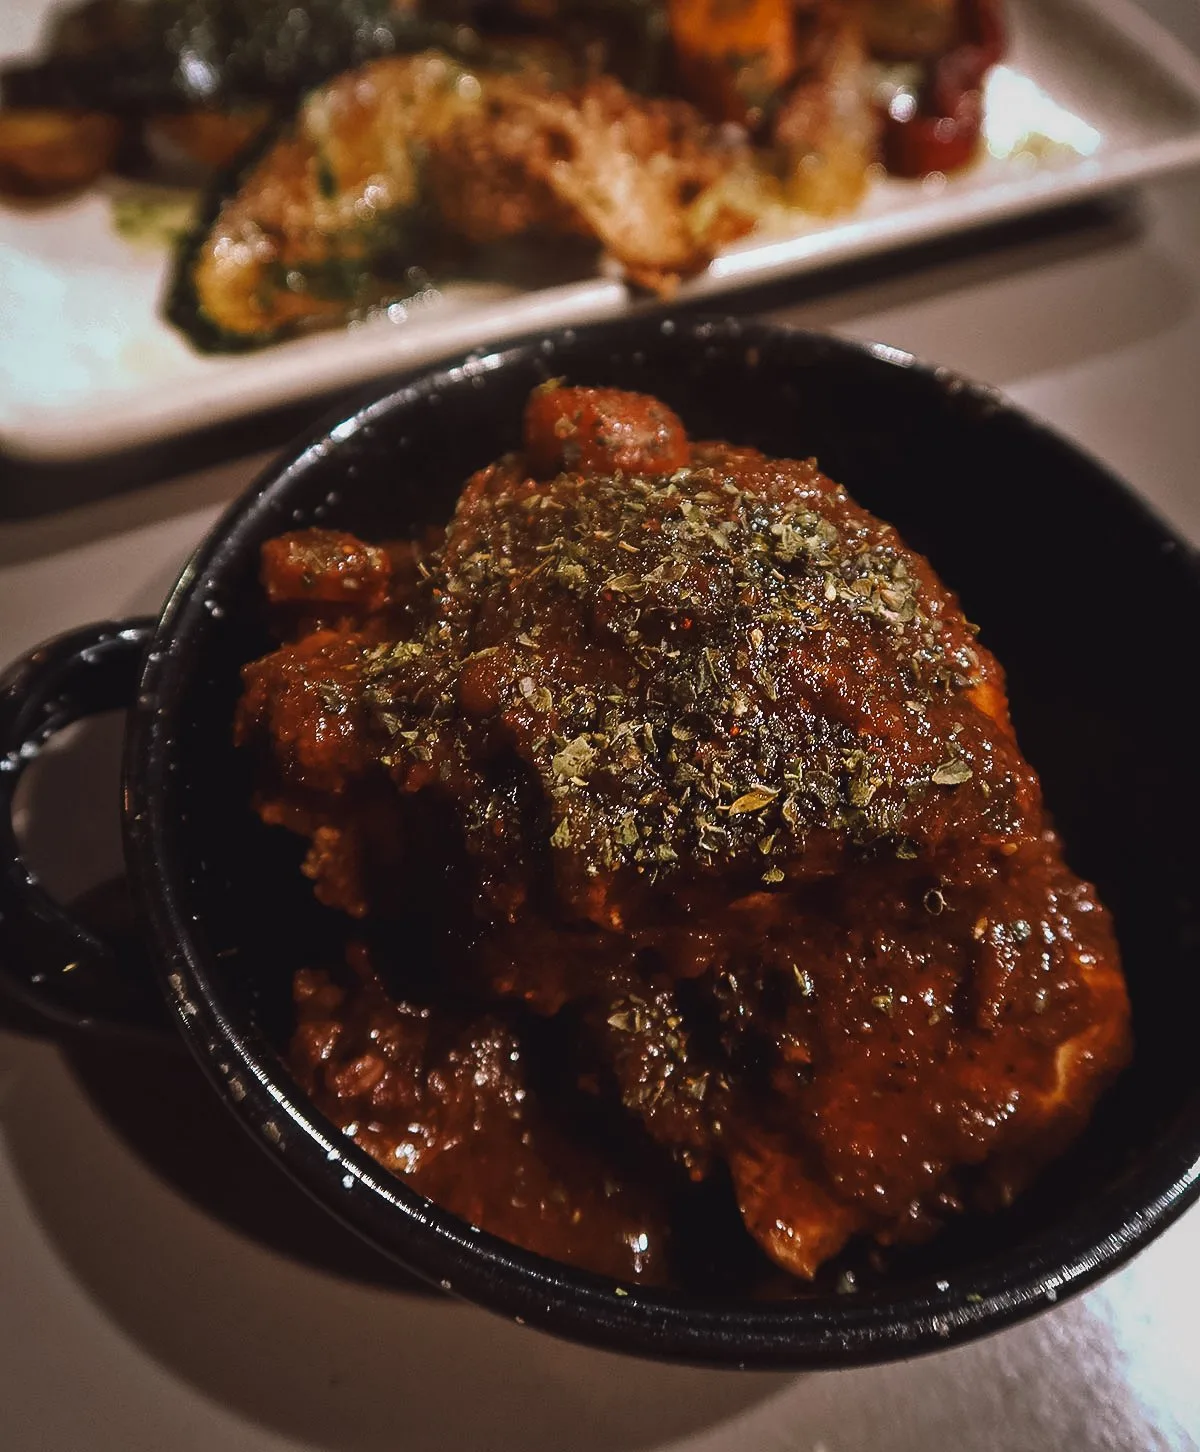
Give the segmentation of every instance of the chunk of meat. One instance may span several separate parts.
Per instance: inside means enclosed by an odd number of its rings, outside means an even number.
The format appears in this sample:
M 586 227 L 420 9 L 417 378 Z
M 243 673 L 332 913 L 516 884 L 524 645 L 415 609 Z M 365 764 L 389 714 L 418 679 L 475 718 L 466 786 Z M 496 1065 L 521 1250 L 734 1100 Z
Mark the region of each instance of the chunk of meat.
M 262 578 L 271 604 L 287 602 L 307 606 L 315 603 L 334 604 L 365 612 L 379 609 L 387 598 L 392 566 L 385 550 L 363 543 L 353 536 L 333 530 L 308 529 L 266 541 L 262 551 Z
M 582 389 L 548 385 L 533 391 L 525 410 L 524 429 L 526 457 L 536 478 L 549 479 L 561 472 L 665 474 L 687 465 L 691 449 L 680 418 L 657 400 L 613 389 Z
M 753 1128 L 735 1142 L 728 1155 L 739 1210 L 750 1233 L 777 1264 L 803 1279 L 811 1279 L 823 1263 L 841 1251 L 848 1240 L 866 1225 L 866 1217 L 854 1207 L 836 1199 L 821 1182 L 818 1172 L 806 1174 L 795 1145 L 783 1140 L 774 1140 Z
M 610 394 L 602 434 L 621 449 L 663 426 L 669 447 L 652 474 L 577 473 L 596 452 L 581 453 L 572 471 L 541 482 L 507 470 L 467 487 L 440 562 L 437 636 L 422 644 L 422 669 L 445 673 L 485 741 L 504 741 L 544 792 L 559 904 L 600 927 L 633 929 L 664 911 L 652 884 L 668 876 L 741 877 L 740 891 L 829 875 L 872 843 L 929 852 L 981 836 L 1000 845 L 1039 819 L 1041 794 L 1008 729 L 980 710 L 972 691 L 987 682 L 1002 690 L 1003 676 L 928 565 L 809 464 L 767 460 L 752 451 L 695 445 L 685 470 L 674 426 L 660 413 Z M 551 467 L 578 414 L 585 443 L 594 431 L 588 396 L 549 392 L 530 404 L 537 467 Z M 403 686 L 397 693 L 421 742 L 437 758 L 462 755 L 460 725 L 426 717 Z
M 369 716 L 362 698 L 365 643 L 359 636 L 323 629 L 244 668 L 244 688 L 235 726 L 236 740 L 266 743 L 277 768 L 294 788 L 335 796 L 376 764 L 378 744 L 371 739 Z
M 389 999 L 360 950 L 353 954 L 359 980 L 347 991 L 319 971 L 304 971 L 296 979 L 297 1026 L 290 1059 L 303 1086 L 335 1124 L 414 1188 L 464 1220 L 545 1255 L 623 1279 L 654 1282 L 665 1276 L 665 1215 L 655 1196 L 622 1184 L 595 1155 L 552 1124 L 529 1091 L 523 1044 L 513 1030 L 494 1017 L 448 1022 L 425 1009 Z
M 673 984 L 667 979 L 650 980 L 635 972 L 610 974 L 605 990 L 585 1012 L 603 1061 L 614 1077 L 621 1106 L 642 1125 L 653 1140 L 668 1150 L 694 1180 L 700 1180 L 711 1170 L 718 1145 L 715 1105 L 721 1096 L 721 1079 L 697 1050 Z
M 951 1208 L 961 1208 L 962 1171 L 982 1166 L 975 1193 L 989 1203 L 1006 1203 L 1081 1130 L 1101 1090 L 1129 1057 L 1129 1006 L 1110 924 L 1090 890 L 1063 867 L 1054 835 L 1047 833 L 1007 856 L 959 856 L 929 888 L 927 876 L 874 871 L 824 894 L 820 912 L 794 917 L 786 945 L 766 942 L 756 982 L 739 985 L 752 1004 L 773 986 L 778 1006 L 770 1035 L 761 1036 L 761 1011 L 734 1034 L 772 1065 L 770 1094 L 729 1114 L 725 1139 L 739 1196 L 753 1233 L 771 1237 L 771 1254 L 804 1275 L 855 1232 L 866 1229 L 883 1242 L 923 1239 L 935 1231 Z

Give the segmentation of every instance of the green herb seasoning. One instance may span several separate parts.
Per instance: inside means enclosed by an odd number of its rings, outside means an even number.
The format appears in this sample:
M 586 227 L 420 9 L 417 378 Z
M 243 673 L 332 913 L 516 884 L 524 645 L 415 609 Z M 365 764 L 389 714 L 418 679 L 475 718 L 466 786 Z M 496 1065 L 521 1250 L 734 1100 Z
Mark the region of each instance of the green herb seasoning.
M 545 482 L 528 480 L 518 460 L 502 461 L 465 494 L 441 548 L 428 562 L 425 631 L 371 657 L 372 701 L 389 735 L 394 771 L 427 756 L 447 764 L 468 759 L 481 745 L 512 751 L 541 782 L 550 845 L 586 877 L 623 868 L 657 879 L 685 862 L 702 869 L 741 858 L 768 889 L 786 883 L 785 862 L 836 848 L 914 856 L 921 843 L 945 831 L 945 798 L 952 797 L 955 818 L 1005 831 L 1023 789 L 1020 760 L 970 696 L 981 672 L 975 639 L 952 598 L 890 528 L 857 506 L 810 462 L 777 461 L 713 444 L 695 448 L 692 465 L 665 475 L 564 473 Z

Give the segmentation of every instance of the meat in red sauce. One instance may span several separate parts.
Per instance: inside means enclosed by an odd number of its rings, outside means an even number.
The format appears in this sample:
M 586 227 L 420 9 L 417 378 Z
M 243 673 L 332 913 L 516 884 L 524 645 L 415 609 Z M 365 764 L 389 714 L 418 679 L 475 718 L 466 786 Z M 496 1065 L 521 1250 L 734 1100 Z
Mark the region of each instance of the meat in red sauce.
M 1076 1135 L 1130 1051 L 1128 1004 L 1110 919 L 1090 888 L 1067 869 L 1008 718 L 1003 673 L 930 565 L 809 461 L 779 460 L 727 443 L 691 443 L 676 415 L 654 398 L 553 384 L 534 392 L 526 413 L 526 447 L 469 479 L 443 537 L 380 548 L 328 531 L 303 531 L 266 545 L 263 577 L 284 644 L 247 668 L 236 733 L 261 753 L 259 813 L 311 840 L 305 869 L 327 905 L 399 928 L 434 904 L 444 943 L 435 979 L 414 990 L 399 971 L 357 947 L 346 970 L 300 973 L 292 1067 L 320 1108 L 392 1170 L 462 1217 L 542 1253 L 631 1279 L 669 1275 L 671 1186 L 726 1178 L 747 1231 L 778 1265 L 806 1279 L 857 1234 L 884 1244 L 924 1239 L 963 1207 L 1005 1204 Z

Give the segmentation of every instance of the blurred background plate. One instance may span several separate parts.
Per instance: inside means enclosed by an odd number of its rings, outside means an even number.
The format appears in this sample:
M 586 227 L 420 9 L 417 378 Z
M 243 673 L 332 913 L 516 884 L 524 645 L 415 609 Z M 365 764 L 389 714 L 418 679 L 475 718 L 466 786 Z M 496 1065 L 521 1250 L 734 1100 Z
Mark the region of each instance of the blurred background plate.
M 331 392 L 373 377 L 522 333 L 608 317 L 644 306 L 615 278 L 601 277 L 527 292 L 466 283 L 352 329 L 317 334 L 236 357 L 202 357 L 157 314 L 167 253 L 122 239 L 111 221 L 115 181 L 63 205 L 33 210 L 0 207 L 0 449 L 29 460 L 65 461 L 91 458 Z M 987 154 L 967 174 L 877 183 L 861 207 L 847 216 L 753 239 L 728 251 L 682 289 L 679 302 L 715 297 L 730 290 L 794 276 L 1058 206 L 1200 161 L 1200 64 L 1126 0 L 1009 0 L 1013 40 L 1007 63 L 991 73 L 986 100 Z M 49 0 L 5 0 L 0 56 L 35 52 Z

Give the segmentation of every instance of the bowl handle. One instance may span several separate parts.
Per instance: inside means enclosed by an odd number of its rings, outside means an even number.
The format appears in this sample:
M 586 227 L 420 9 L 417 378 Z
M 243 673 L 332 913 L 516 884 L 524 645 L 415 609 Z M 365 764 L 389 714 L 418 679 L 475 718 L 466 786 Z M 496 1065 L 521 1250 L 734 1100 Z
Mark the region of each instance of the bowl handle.
M 43 891 L 22 855 L 13 824 L 13 804 L 21 773 L 51 736 L 79 719 L 132 706 L 144 652 L 156 625 L 149 618 L 91 624 L 54 638 L 19 659 L 0 678 L 0 983 L 21 1002 L 62 1026 L 158 1036 L 169 1029 L 165 1005 L 148 973 L 118 961 L 116 952 Z

